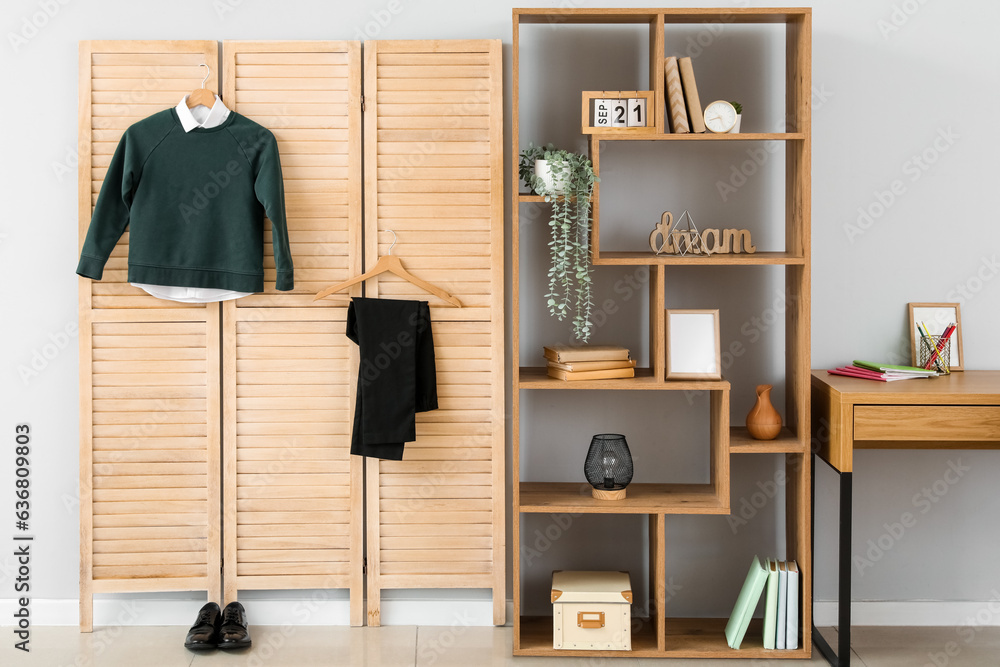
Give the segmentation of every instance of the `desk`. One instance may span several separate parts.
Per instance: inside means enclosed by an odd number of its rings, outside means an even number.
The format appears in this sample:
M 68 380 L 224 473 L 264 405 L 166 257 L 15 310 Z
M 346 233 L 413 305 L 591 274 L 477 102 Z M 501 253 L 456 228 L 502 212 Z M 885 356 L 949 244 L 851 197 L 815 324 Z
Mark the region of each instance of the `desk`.
M 940 377 L 892 382 L 879 382 L 828 374 L 826 370 L 813 370 L 812 375 L 813 509 L 815 505 L 815 461 L 817 456 L 837 471 L 840 481 L 838 619 L 839 633 L 837 654 L 813 626 L 813 638 L 820 651 L 831 665 L 846 667 L 850 664 L 852 478 L 855 449 L 1000 449 L 1000 371 L 963 371 Z M 813 528 L 813 545 L 815 553 L 815 532 Z

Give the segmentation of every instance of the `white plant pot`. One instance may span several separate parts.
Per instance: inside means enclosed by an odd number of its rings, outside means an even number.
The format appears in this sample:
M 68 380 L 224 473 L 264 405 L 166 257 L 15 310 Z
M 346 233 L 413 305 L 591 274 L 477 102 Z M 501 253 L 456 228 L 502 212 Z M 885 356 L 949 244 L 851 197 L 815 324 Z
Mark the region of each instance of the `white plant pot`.
M 550 194 L 562 195 L 566 193 L 567 189 L 567 178 L 563 177 L 556 181 L 552 173 L 551 167 L 546 159 L 537 159 L 534 164 L 534 174 L 544 183 L 547 190 Z
M 736 117 L 736 121 L 732 129 L 727 133 L 739 133 L 740 131 L 742 114 L 738 114 Z

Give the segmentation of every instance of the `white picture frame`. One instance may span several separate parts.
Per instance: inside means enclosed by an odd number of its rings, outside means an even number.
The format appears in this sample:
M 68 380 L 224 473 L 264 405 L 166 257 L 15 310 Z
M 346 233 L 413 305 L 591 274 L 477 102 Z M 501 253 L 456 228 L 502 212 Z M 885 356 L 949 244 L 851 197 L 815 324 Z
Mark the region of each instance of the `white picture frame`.
M 719 309 L 665 309 L 666 355 L 666 379 L 722 379 L 721 356 L 720 324 Z
M 956 303 L 908 303 L 908 318 L 911 347 L 911 365 L 916 366 L 918 362 L 918 345 L 921 338 L 917 328 L 918 323 L 926 324 L 930 335 L 940 335 L 950 323 L 956 323 L 956 328 L 950 339 L 951 343 L 949 365 L 951 371 L 964 371 L 964 366 L 960 304 Z

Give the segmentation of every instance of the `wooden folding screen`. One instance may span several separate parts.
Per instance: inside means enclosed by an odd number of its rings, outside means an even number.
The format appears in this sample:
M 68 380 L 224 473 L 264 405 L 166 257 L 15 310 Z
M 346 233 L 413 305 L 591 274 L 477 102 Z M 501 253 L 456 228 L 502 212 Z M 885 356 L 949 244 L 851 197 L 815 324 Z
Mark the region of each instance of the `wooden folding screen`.
M 265 291 L 239 300 L 204 306 L 158 300 L 127 284 L 127 232 L 112 255 L 102 281 L 80 280 L 81 436 L 81 630 L 91 630 L 93 592 L 203 590 L 221 603 L 248 589 L 345 588 L 350 591 L 352 625 L 363 624 L 364 547 L 368 552 L 368 623 L 378 625 L 382 588 L 490 588 L 493 592 L 495 624 L 505 622 L 502 109 L 500 41 L 370 42 L 365 47 L 365 94 L 362 98 L 361 44 L 354 42 L 238 42 L 224 42 L 223 98 L 227 106 L 269 128 L 278 138 L 296 289 L 277 293 L 269 226 L 265 233 Z M 407 445 L 404 461 L 376 463 L 348 455 L 359 355 L 344 335 L 347 300 L 363 288 L 314 303 L 316 291 L 361 272 L 389 250 L 392 229 L 399 237 L 394 251 L 411 270 L 461 298 L 464 308 L 441 307 L 434 298 L 390 277 L 367 283 L 367 295 L 431 300 L 441 409 L 418 416 L 418 442 Z M 119 137 L 129 125 L 176 102 L 202 82 L 202 61 L 214 68 L 207 85 L 218 91 L 216 42 L 82 42 L 80 52 L 80 243 L 88 228 L 94 202 Z
M 219 304 L 193 305 L 159 300 L 127 283 L 128 236 L 126 232 L 107 263 L 101 282 L 79 278 L 80 360 L 80 630 L 92 630 L 93 593 L 149 591 L 206 590 L 210 599 L 217 599 L 221 589 L 220 556 L 219 421 Z M 205 62 L 213 69 L 207 85 L 217 87 L 217 43 L 212 41 L 92 41 L 79 43 L 79 240 L 81 248 L 98 194 L 119 139 L 129 125 L 174 104 L 202 83 Z
M 352 626 L 363 624 L 363 461 L 349 455 L 358 349 L 344 337 L 347 295 L 314 303 L 315 292 L 361 271 L 361 54 L 359 42 L 224 42 L 224 101 L 233 109 L 270 129 L 277 138 L 284 176 L 289 237 L 295 270 L 295 289 L 289 293 L 274 291 L 275 275 L 269 221 L 265 233 L 265 291 L 224 305 L 224 568 L 226 601 L 245 589 L 349 588 Z
M 414 273 L 445 288 L 462 301 L 464 308 L 453 308 L 392 275 L 368 281 L 367 295 L 428 299 L 432 310 L 440 410 L 417 415 L 417 441 L 406 445 L 403 461 L 366 461 L 368 580 L 368 625 L 380 624 L 380 590 L 396 588 L 491 588 L 493 595 L 495 624 L 505 623 L 504 398 L 502 96 L 500 40 L 365 42 L 365 266 L 370 266 L 389 249 L 395 232 L 397 240 L 393 250 Z

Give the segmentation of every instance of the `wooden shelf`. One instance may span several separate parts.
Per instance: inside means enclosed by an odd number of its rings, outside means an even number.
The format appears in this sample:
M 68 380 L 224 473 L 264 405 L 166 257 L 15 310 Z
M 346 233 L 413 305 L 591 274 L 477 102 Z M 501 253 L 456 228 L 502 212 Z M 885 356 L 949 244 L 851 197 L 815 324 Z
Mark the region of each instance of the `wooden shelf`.
M 553 648 L 553 616 L 521 616 L 520 621 L 520 648 L 514 648 L 514 656 L 558 656 L 577 657 L 596 656 L 619 657 L 647 657 L 662 656 L 663 654 L 657 651 L 657 645 L 654 622 L 648 620 L 642 622 L 638 629 L 632 632 L 632 651 L 598 651 L 576 650 L 557 650 Z
M 628 485 L 626 498 L 620 501 L 604 501 L 593 498 L 591 486 L 587 483 L 537 482 L 520 482 L 519 487 L 519 509 L 521 513 L 550 513 L 563 512 L 589 514 L 727 514 L 729 498 L 719 498 L 710 484 L 646 484 L 636 483 Z
M 739 651 L 728 646 L 725 636 L 725 626 L 728 618 L 666 618 L 665 651 L 658 650 L 653 630 L 654 624 L 651 620 L 642 621 L 632 638 L 632 651 L 609 651 L 557 650 L 552 647 L 552 616 L 535 617 L 521 616 L 520 621 L 520 647 L 514 650 L 515 656 L 618 657 L 700 658 L 780 659 L 808 659 L 811 651 L 804 648 L 792 650 L 776 650 L 763 648 L 761 619 L 753 619 Z
M 630 23 L 635 24 L 650 23 L 656 20 L 659 12 L 655 10 L 607 9 L 593 10 L 565 9 L 553 8 L 513 8 L 514 21 L 523 24 L 557 24 L 561 23 L 572 24 L 605 24 Z
M 666 24 L 703 23 L 717 23 L 722 15 L 727 23 L 785 23 L 802 20 L 811 14 L 811 8 L 743 8 L 731 7 L 723 10 L 702 8 L 608 9 L 515 8 L 513 12 L 514 20 L 522 24 L 586 24 L 651 23 L 663 15 Z
M 744 427 L 731 427 L 730 432 L 730 454 L 753 453 L 793 453 L 802 454 L 808 451 L 807 443 L 800 442 L 795 435 L 787 428 L 783 428 L 776 439 L 768 441 L 755 440 L 749 434 L 748 430 Z
M 547 201 L 544 196 L 540 195 L 525 193 L 518 193 L 518 201 L 521 203 L 535 203 L 552 204 L 551 200 Z M 576 197 L 572 197 L 569 201 L 575 201 Z M 557 195 L 556 199 L 562 199 L 563 197 Z
M 520 367 L 518 388 L 525 389 L 627 390 L 716 390 L 729 389 L 730 383 L 726 380 L 657 380 L 650 369 L 637 368 L 635 378 L 577 381 L 566 381 L 548 377 L 546 367 Z
M 721 141 L 797 141 L 805 139 L 804 133 L 748 133 L 720 134 L 708 132 L 702 133 L 683 133 L 679 134 L 654 132 L 636 133 L 596 133 L 591 136 L 598 141 Z
M 751 254 L 740 253 L 718 254 L 706 256 L 702 255 L 656 255 L 650 251 L 630 251 L 626 252 L 612 251 L 603 251 L 593 258 L 593 265 L 632 265 L 711 266 L 768 265 L 804 265 L 806 260 L 800 255 L 784 252 L 758 252 Z

